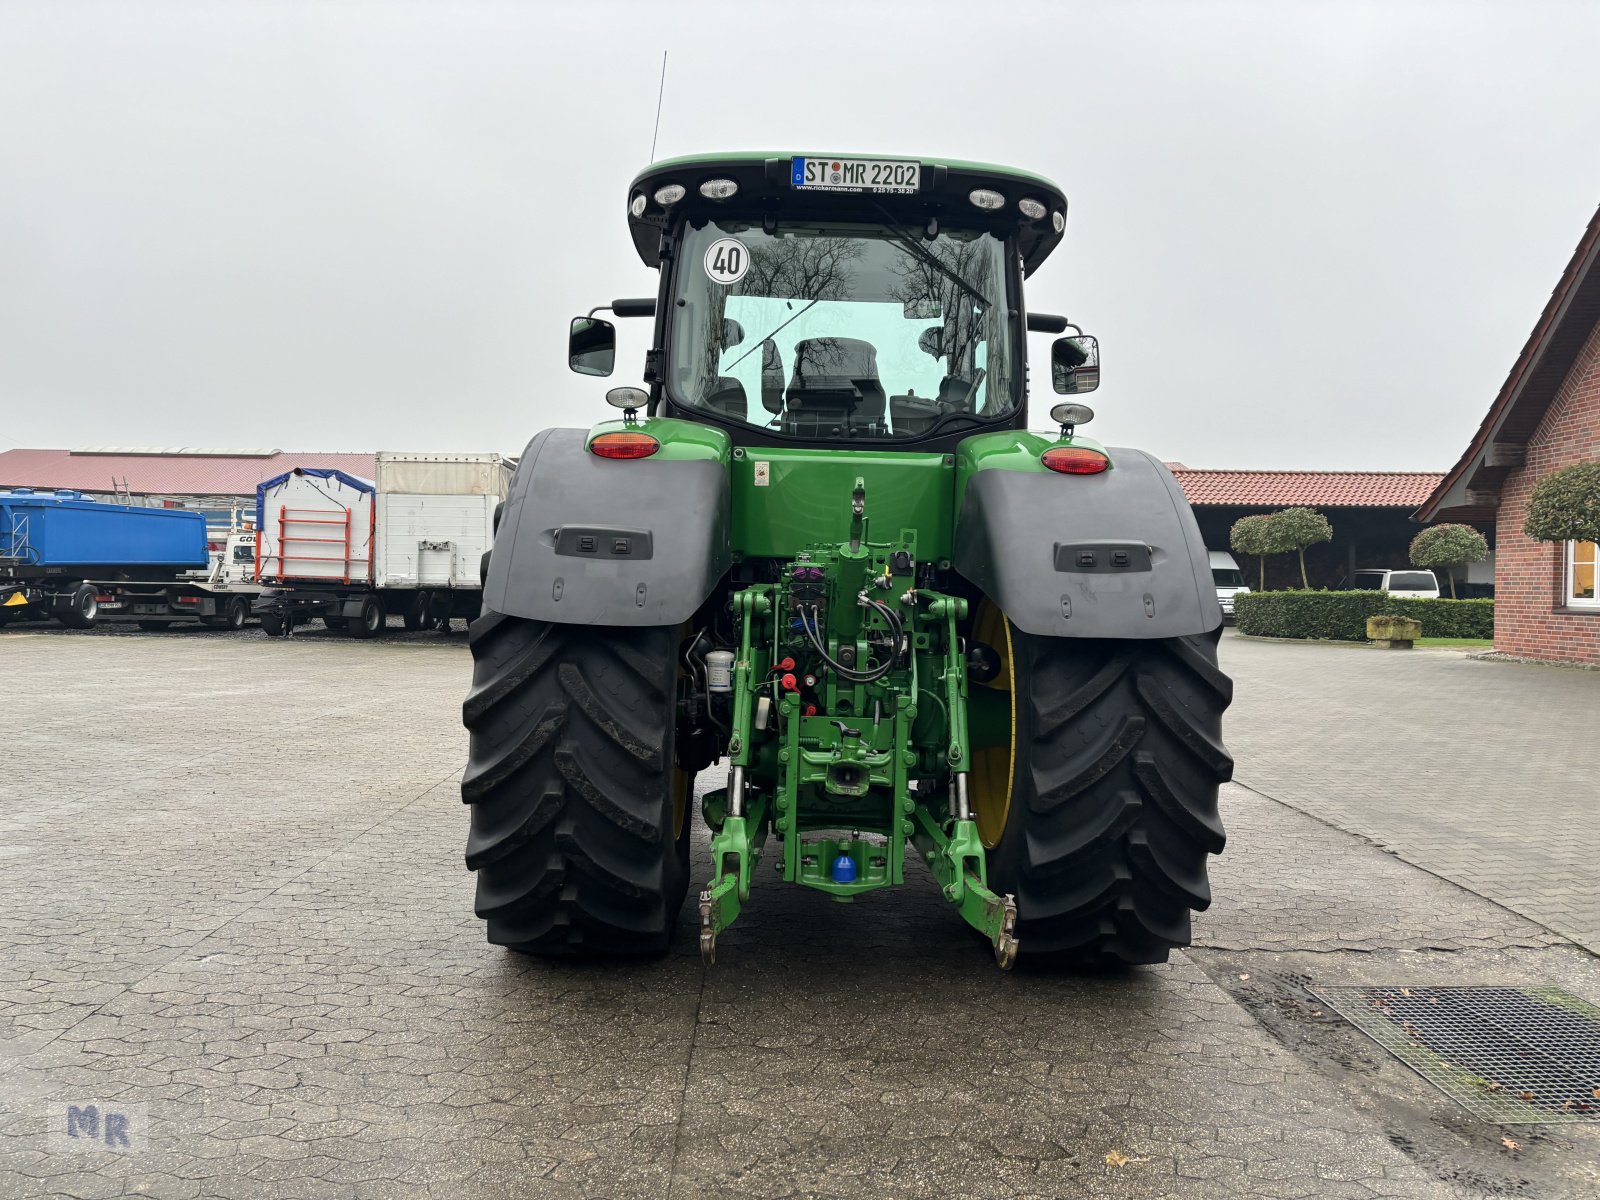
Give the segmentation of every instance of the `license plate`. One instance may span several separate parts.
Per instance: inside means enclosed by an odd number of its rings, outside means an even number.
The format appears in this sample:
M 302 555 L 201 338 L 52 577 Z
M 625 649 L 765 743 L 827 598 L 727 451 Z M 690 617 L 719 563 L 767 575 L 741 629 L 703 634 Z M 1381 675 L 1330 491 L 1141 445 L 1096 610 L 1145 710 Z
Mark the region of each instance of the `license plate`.
M 920 191 L 920 163 L 894 160 L 802 158 L 792 159 L 792 186 L 798 190 L 911 194 Z

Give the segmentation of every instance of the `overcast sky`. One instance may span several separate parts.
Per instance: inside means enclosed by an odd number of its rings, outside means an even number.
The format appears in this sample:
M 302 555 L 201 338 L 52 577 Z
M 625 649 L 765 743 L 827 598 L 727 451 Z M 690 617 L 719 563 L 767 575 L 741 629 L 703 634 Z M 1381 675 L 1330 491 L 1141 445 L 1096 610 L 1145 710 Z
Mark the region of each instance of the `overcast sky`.
M 517 451 L 538 428 L 605 419 L 605 386 L 565 370 L 566 320 L 613 297 L 654 291 L 625 231 L 625 186 L 649 156 L 661 54 L 670 51 L 658 157 L 704 150 L 856 151 L 994 160 L 1035 170 L 1063 183 L 1071 203 L 1066 242 L 1030 283 L 1029 307 L 1063 312 L 1101 338 L 1104 372 L 1092 435 L 1200 467 L 1442 469 L 1456 460 L 1522 344 L 1600 197 L 1600 5 L 1592 3 L 865 3 L 274 3 L 0 2 L 0 447 L 107 445 Z M 626 325 L 616 384 L 638 381 L 645 331 Z M 1047 425 L 1048 391 L 1034 394 L 1035 425 Z

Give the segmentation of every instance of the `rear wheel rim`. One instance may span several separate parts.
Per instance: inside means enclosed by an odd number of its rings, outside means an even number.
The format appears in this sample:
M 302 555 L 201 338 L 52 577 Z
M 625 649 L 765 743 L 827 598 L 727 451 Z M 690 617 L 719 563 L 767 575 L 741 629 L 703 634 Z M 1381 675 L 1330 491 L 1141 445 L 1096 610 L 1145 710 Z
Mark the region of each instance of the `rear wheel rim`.
M 98 609 L 98 601 L 96 596 L 92 594 L 86 594 L 80 609 L 82 615 L 85 619 L 92 620 L 97 617 Z
M 987 746 L 972 748 L 969 795 L 980 838 L 986 849 L 993 849 L 1001 840 L 1008 820 L 1012 796 L 1016 754 L 1016 697 L 1014 687 L 1014 658 L 1010 624 L 998 606 L 985 598 L 980 603 L 973 627 L 973 639 L 991 647 L 1001 659 L 1000 671 L 993 680 L 977 685 L 1006 694 L 1011 704 L 1007 738 Z

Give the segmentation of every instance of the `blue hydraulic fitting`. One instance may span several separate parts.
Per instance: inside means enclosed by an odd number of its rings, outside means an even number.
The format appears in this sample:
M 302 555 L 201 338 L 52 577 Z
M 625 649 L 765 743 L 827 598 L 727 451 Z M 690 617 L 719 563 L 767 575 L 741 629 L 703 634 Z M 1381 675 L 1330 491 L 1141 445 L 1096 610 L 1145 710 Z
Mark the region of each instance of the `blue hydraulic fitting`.
M 857 879 L 857 869 L 854 859 L 847 853 L 841 852 L 833 863 L 831 872 L 833 882 L 840 884 L 854 883 Z

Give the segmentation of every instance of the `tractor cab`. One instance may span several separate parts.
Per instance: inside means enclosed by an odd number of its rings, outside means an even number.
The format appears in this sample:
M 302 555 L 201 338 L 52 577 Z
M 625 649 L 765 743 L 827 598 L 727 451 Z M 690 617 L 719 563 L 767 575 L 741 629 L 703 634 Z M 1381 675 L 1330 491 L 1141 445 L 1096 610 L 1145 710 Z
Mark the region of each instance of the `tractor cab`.
M 628 195 L 630 231 L 643 262 L 662 271 L 659 297 L 608 305 L 619 316 L 655 315 L 655 338 L 646 366 L 649 413 L 721 426 L 735 445 L 884 446 L 944 451 L 975 431 L 1027 427 L 1026 331 L 1064 332 L 1065 318 L 1025 312 L 1022 282 L 1059 243 L 1065 226 L 1066 197 L 1044 178 L 976 164 L 802 156 L 739 155 L 685 158 L 654 164 L 634 180 Z M 1063 337 L 1052 357 L 1058 391 L 1088 391 L 1098 382 L 1098 356 L 1093 337 Z M 581 374 L 607 374 L 614 358 L 614 327 L 592 315 L 573 321 L 571 362 Z

